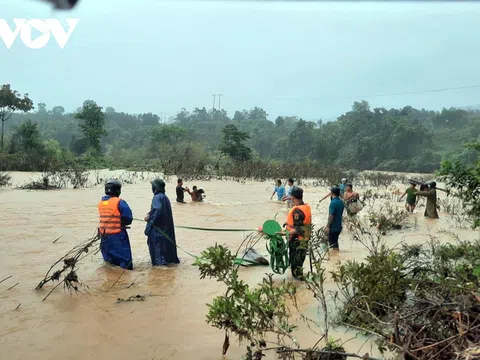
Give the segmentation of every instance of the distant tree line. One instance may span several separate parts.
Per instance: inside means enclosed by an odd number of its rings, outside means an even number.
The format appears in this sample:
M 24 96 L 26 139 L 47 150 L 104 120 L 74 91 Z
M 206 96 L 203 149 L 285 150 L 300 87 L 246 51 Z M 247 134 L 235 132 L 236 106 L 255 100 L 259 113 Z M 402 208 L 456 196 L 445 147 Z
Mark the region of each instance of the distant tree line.
M 480 134 L 480 112 L 453 108 L 436 111 L 415 109 L 409 106 L 399 109 L 371 108 L 367 101 L 354 102 L 352 109 L 331 122 L 306 121 L 296 116 L 279 116 L 275 119 L 269 119 L 268 114 L 260 107 L 235 112 L 230 118 L 225 110 L 197 108 L 191 111 L 182 108 L 169 124 L 161 124 L 159 116 L 153 113 L 127 114 L 108 107 L 104 109 L 92 100 L 87 100 L 73 113 L 67 113 L 61 105 L 48 108 L 44 102 L 34 106 L 27 94 L 22 96 L 7 84 L 0 89 L 0 119 L 2 123 L 0 154 L 0 170 L 44 171 L 80 160 L 91 167 L 155 168 L 172 174 L 218 172 L 226 168 L 245 168 L 245 163 L 260 163 L 266 166 L 288 167 L 292 164 L 323 167 L 332 166 L 349 169 L 418 172 L 432 172 L 439 168 L 442 159 L 473 165 L 478 157 L 475 150 L 462 146 L 467 142 L 478 141 Z

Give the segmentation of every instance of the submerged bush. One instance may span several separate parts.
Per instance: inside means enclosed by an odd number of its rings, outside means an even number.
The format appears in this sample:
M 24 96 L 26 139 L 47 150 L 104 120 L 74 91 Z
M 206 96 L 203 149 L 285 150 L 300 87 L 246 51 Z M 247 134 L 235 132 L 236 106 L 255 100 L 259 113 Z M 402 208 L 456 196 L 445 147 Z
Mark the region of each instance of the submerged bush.
M 0 187 L 5 187 L 10 185 L 11 183 L 11 176 L 7 173 L 0 173 Z

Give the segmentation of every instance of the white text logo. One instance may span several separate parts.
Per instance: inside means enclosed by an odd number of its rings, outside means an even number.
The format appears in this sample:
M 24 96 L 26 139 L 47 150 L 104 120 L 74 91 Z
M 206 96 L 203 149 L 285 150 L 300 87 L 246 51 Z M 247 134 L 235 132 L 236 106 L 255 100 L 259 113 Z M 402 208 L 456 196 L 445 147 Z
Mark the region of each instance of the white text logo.
M 33 49 L 40 49 L 46 46 L 50 39 L 50 35 L 53 35 L 60 48 L 64 48 L 73 31 L 78 23 L 80 19 L 67 19 L 68 29 L 66 31 L 58 19 L 13 19 L 16 28 L 12 30 L 6 20 L 0 18 L 0 36 L 8 49 L 11 47 L 18 35 L 26 47 Z M 41 34 L 34 39 L 32 39 L 32 29 L 34 29 Z

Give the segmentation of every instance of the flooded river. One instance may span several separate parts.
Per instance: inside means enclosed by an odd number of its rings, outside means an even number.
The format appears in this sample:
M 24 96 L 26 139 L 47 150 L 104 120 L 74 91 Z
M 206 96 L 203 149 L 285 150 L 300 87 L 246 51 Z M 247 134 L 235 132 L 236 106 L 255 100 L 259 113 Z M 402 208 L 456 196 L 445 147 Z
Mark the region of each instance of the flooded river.
M 240 359 L 246 347 L 237 345 L 233 336 L 230 340 L 231 346 L 225 358 L 221 356 L 224 333 L 206 324 L 207 304 L 225 288 L 215 280 L 200 280 L 197 268 L 192 265 L 194 259 L 178 249 L 181 265 L 170 268 L 152 268 L 144 233 L 145 222 L 133 222 L 130 232 L 135 271 L 126 272 L 115 286 L 111 288 L 123 270 L 103 263 L 101 254 L 88 256 L 81 264 L 77 275 L 91 288 L 88 293 L 71 295 L 59 287 L 46 301 L 41 301 L 52 287 L 50 283 L 40 291 L 33 290 L 51 265 L 75 245 L 91 237 L 98 222 L 96 205 L 103 194 L 103 185 L 87 189 L 48 191 L 0 190 L 0 213 L 3 223 L 1 228 L 0 255 L 1 260 L 0 279 L 13 275 L 0 285 L 0 352 L 2 359 L 16 360 L 41 359 L 114 359 L 118 360 L 201 359 L 209 360 Z M 224 228 L 255 228 L 278 213 L 278 218 L 281 223 L 286 215 L 285 205 L 269 200 L 273 186 L 270 182 L 198 181 L 184 184 L 190 187 L 196 185 L 205 189 L 207 196 L 205 203 L 175 204 L 175 177 L 167 184 L 167 195 L 172 203 L 174 219 L 177 225 Z M 225 245 L 235 251 L 245 237 L 241 232 L 211 232 L 176 229 L 177 244 L 194 255 L 216 243 Z M 439 222 L 423 219 L 423 207 L 418 212 L 410 217 L 418 219 L 419 230 L 408 229 L 391 233 L 387 238 L 389 244 L 394 245 L 404 239 L 408 242 L 422 242 L 428 239 L 428 231 L 434 234 L 441 228 L 452 228 L 445 213 L 441 213 Z M 149 209 L 152 197 L 150 184 L 146 181 L 123 185 L 122 196 L 132 208 L 134 217 L 142 218 Z M 312 204 L 314 224 L 322 226 L 326 224 L 328 201 L 323 202 L 318 210 L 315 206 L 328 189 L 303 185 L 305 201 Z M 349 233 L 345 232 L 340 237 L 341 253 L 331 258 L 327 266 L 331 270 L 342 260 L 354 258 L 360 259 L 366 254 L 361 245 L 350 241 Z M 317 313 L 317 303 L 304 288 L 299 295 L 299 307 L 318 321 L 324 316 Z M 253 286 L 260 281 L 269 267 L 241 268 L 242 278 Z M 302 325 L 295 335 L 303 348 L 312 346 L 319 337 Z M 39 175 L 24 173 L 12 173 L 14 185 L 22 185 Z M 145 301 L 117 303 L 117 299 L 137 295 L 151 294 Z M 357 351 L 365 341 L 359 338 L 345 343 L 346 350 Z M 353 337 L 355 333 L 339 331 L 330 335 L 347 341 Z M 478 233 L 467 230 L 454 230 L 464 238 L 478 237 Z M 366 344 L 361 352 L 379 356 Z M 292 277 L 288 270 L 284 276 L 275 275 L 275 280 Z M 267 255 L 263 241 L 256 250 Z M 106 171 L 102 178 L 109 177 Z

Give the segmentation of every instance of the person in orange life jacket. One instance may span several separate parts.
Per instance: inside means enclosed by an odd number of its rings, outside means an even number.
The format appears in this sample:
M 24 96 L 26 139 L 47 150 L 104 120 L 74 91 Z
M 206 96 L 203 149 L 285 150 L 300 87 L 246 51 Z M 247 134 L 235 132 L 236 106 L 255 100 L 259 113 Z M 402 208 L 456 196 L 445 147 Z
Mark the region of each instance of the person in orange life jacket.
M 289 249 L 290 265 L 292 274 L 295 279 L 302 280 L 303 278 L 303 264 L 305 260 L 308 248 L 308 242 L 310 238 L 312 222 L 311 209 L 309 205 L 303 202 L 303 190 L 299 187 L 294 186 L 291 192 L 291 198 L 293 202 L 293 207 L 291 208 L 287 217 L 287 221 L 282 225 L 288 230 L 289 236 Z M 279 234 L 285 235 L 286 231 Z
M 129 238 L 126 227 L 132 223 L 133 217 L 132 212 L 126 201 L 120 198 L 122 185 L 120 181 L 116 180 L 109 180 L 105 185 L 105 193 L 98 205 L 98 210 L 100 218 L 100 222 L 98 230 L 101 237 L 100 249 L 104 260 L 109 263 L 116 265 L 129 270 L 133 270 L 133 265 L 132 256 Z

